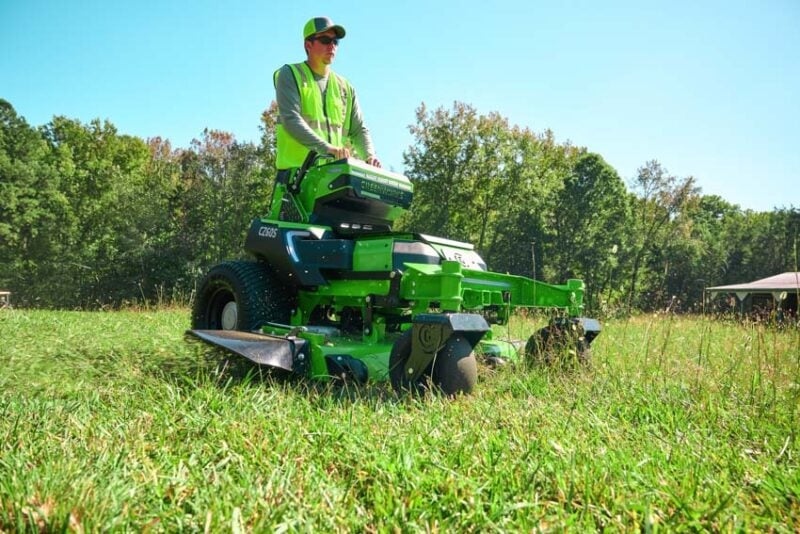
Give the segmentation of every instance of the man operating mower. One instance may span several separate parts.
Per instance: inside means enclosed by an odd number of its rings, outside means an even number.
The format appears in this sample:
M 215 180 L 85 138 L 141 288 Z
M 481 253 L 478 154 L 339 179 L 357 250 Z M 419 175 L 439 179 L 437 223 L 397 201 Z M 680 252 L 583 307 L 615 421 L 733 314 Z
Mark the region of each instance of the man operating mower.
M 346 79 L 332 71 L 331 66 L 338 50 L 339 41 L 345 37 L 345 29 L 327 17 L 314 17 L 303 28 L 304 46 L 307 57 L 305 62 L 284 65 L 274 73 L 274 80 L 279 115 L 276 132 L 277 142 L 277 166 L 280 180 L 282 172 L 300 167 L 311 150 L 319 154 L 329 154 L 337 159 L 356 157 L 380 168 L 380 162 L 376 156 L 370 135 L 364 121 L 355 91 Z

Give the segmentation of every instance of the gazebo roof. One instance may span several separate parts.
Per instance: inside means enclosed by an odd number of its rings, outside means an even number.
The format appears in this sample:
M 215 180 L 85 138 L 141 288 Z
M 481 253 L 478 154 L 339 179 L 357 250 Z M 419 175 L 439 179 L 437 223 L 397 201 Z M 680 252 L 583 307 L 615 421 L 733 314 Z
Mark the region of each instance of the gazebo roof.
M 800 272 L 787 272 L 747 283 L 718 286 L 706 288 L 707 291 L 712 292 L 761 293 L 782 292 L 782 291 L 793 292 L 800 289 Z

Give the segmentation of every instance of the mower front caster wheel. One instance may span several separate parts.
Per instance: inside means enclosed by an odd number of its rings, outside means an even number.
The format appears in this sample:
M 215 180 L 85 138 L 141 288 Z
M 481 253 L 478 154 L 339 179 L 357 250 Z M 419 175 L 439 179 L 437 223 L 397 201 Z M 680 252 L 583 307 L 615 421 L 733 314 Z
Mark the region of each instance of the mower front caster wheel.
M 389 367 L 390 378 L 393 388 L 399 392 L 421 393 L 432 386 L 448 396 L 453 396 L 460 393 L 468 394 L 473 390 L 477 380 L 477 363 L 470 344 L 464 337 L 456 334 L 451 336 L 422 375 L 415 381 L 408 380 L 404 375 L 405 365 L 411 354 L 413 329 L 409 329 L 394 343 L 390 356 Z
M 588 366 L 591 362 L 591 350 L 588 343 L 583 336 L 550 326 L 543 328 L 531 335 L 526 344 L 525 349 L 526 358 L 529 364 L 535 366 L 552 366 L 556 365 L 567 366 L 576 363 Z

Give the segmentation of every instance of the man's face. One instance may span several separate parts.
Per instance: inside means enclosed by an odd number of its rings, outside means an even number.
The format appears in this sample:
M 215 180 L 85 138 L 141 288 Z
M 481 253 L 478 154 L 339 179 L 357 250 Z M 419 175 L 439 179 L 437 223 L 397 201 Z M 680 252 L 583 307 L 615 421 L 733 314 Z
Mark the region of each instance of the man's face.
M 318 60 L 326 65 L 330 65 L 333 61 L 335 57 L 338 45 L 331 41 L 337 39 L 336 34 L 333 29 L 313 35 L 307 42 L 307 48 L 310 61 Z M 328 44 L 323 43 L 327 40 Z

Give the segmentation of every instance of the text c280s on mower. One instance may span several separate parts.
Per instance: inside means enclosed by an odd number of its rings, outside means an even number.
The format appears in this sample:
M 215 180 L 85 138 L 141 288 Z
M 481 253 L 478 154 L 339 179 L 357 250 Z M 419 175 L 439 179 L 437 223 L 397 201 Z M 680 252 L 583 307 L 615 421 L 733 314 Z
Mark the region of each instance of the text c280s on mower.
M 601 330 L 598 320 L 582 318 L 584 283 L 571 278 L 565 285 L 552 285 L 519 276 L 490 272 L 472 245 L 432 236 L 392 231 L 392 224 L 412 203 L 413 185 L 407 177 L 353 159 L 323 160 L 312 152 L 300 168 L 280 173 L 274 187 L 269 217 L 254 219 L 244 244 L 254 261 L 226 261 L 211 268 L 197 290 L 189 334 L 260 364 L 324 380 L 339 376 L 359 382 L 389 380 L 396 390 L 420 391 L 432 387 L 448 395 L 472 392 L 477 380 L 476 352 L 498 362 L 519 358 L 514 344 L 493 338 L 489 322 L 505 324 L 515 308 L 556 308 L 561 316 L 530 336 L 524 351 L 535 360 L 545 362 L 552 347 L 570 341 L 580 357 L 587 357 L 591 342 Z

